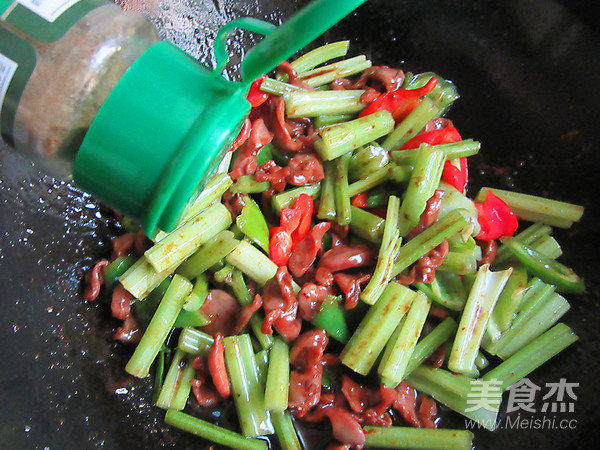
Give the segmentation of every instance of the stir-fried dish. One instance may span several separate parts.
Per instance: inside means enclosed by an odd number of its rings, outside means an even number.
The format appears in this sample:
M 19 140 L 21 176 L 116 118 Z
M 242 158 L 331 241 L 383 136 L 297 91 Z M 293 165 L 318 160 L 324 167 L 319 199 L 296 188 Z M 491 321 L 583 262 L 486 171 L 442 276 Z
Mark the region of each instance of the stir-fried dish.
M 109 298 L 112 315 L 123 322 L 113 337 L 134 346 L 126 371 L 136 377 L 152 376 L 154 404 L 166 410 L 165 422 L 214 442 L 236 448 L 267 448 L 266 436 L 286 450 L 303 448 L 296 427 L 307 426 L 331 430 L 328 448 L 472 448 L 471 430 L 444 429 L 437 412 L 439 403 L 490 430 L 495 427 L 503 392 L 578 339 L 571 329 L 559 321 L 570 307 L 564 296 L 584 292 L 584 281 L 560 262 L 561 248 L 552 235 L 552 227 L 568 228 L 582 216 L 582 207 L 526 194 L 483 187 L 473 199 L 467 197 L 468 157 L 480 152 L 480 142 L 464 137 L 444 115 L 458 95 L 454 84 L 433 73 L 414 74 L 385 66 L 375 66 L 363 56 L 347 58 L 348 41 L 321 46 L 254 82 L 247 97 L 253 109 L 231 148 L 232 161 L 227 171 L 217 173 L 175 231 L 147 238 L 128 217 L 118 217 L 125 233 L 114 239 L 111 258 L 100 260 L 88 274 L 85 299 Z M 233 431 L 194 417 L 189 402 L 208 408 L 233 403 L 240 423 Z M 469 394 L 487 384 L 496 388 L 484 407 L 472 407 Z

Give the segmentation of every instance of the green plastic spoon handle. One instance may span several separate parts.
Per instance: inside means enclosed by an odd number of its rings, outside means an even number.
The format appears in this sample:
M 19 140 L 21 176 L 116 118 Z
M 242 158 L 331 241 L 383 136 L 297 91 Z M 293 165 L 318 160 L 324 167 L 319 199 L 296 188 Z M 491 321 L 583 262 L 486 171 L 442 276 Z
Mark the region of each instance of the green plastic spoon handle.
M 291 17 L 280 26 L 271 32 L 258 44 L 247 53 L 241 65 L 242 78 L 245 84 L 250 83 L 262 75 L 274 69 L 278 64 L 287 59 L 314 40 L 367 0 L 315 0 Z

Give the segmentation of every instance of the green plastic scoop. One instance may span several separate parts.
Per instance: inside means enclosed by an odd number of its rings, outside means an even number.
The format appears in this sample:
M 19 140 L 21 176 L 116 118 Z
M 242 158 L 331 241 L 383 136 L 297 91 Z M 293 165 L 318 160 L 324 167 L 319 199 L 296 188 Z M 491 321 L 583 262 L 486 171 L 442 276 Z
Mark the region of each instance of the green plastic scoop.
M 76 183 L 102 201 L 124 214 L 140 221 L 146 233 L 151 236 L 159 229 L 169 231 L 177 225 L 185 211 L 217 168 L 241 124 L 251 109 L 245 97 L 251 83 L 308 44 L 334 25 L 366 0 L 314 0 L 279 27 L 256 19 L 244 18 L 233 21 L 221 28 L 215 40 L 216 68 L 212 71 L 170 43 L 161 42 L 149 48 L 125 73 L 102 106 L 87 133 L 75 161 L 74 178 Z M 241 65 L 242 82 L 231 82 L 220 75 L 228 61 L 226 41 L 234 27 L 265 35 L 264 39 L 248 52 Z

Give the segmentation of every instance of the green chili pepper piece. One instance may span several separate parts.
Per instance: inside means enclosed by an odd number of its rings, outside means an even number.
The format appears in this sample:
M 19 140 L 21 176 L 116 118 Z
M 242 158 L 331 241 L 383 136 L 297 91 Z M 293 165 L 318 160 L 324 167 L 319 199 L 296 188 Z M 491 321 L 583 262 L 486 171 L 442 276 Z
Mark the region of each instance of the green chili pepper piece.
M 250 239 L 261 247 L 264 251 L 268 253 L 269 245 L 269 230 L 265 218 L 256 202 L 255 202 L 247 196 L 244 200 L 245 205 L 242 209 L 241 214 L 237 217 L 236 222 L 237 227 Z
M 311 321 L 313 325 L 326 331 L 328 335 L 342 343 L 346 343 L 350 337 L 344 314 L 344 310 L 341 304 L 341 297 L 329 295 L 323 302 L 318 312 Z
M 585 285 L 584 280 L 575 274 L 573 270 L 554 260 L 544 256 L 513 238 L 501 239 L 504 244 L 521 262 L 531 274 L 538 277 L 543 281 L 549 284 L 556 286 L 556 291 L 562 293 L 569 293 L 580 294 L 585 291 Z
M 122 275 L 133 265 L 136 260 L 130 256 L 122 256 L 117 258 L 108 265 L 104 267 L 103 271 L 104 271 L 105 284 L 108 290 L 112 290 L 121 275 Z

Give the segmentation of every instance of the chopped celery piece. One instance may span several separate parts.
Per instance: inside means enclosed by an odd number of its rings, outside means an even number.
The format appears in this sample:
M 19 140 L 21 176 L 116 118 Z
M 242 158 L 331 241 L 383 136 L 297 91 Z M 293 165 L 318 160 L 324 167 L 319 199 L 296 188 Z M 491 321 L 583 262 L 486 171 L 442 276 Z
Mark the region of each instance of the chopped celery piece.
M 197 215 L 191 218 L 145 252 L 145 256 L 147 260 L 154 268 L 158 272 L 162 272 L 172 267 L 177 266 L 198 249 L 203 244 L 215 236 L 221 231 L 226 229 L 231 225 L 232 221 L 231 215 L 225 206 L 220 203 L 216 203 Z
M 128 373 L 137 377 L 142 378 L 148 375 L 150 367 L 164 343 L 176 319 L 184 304 L 185 300 L 192 288 L 192 284 L 187 280 L 179 275 L 175 275 L 170 284 L 153 317 L 143 335 L 133 354 L 125 368 Z
M 564 202 L 548 199 L 542 197 L 492 188 L 484 187 L 478 193 L 475 200 L 481 202 L 485 199 L 488 191 L 491 191 L 508 205 L 519 219 L 534 222 L 540 222 L 552 226 L 563 228 L 569 228 L 574 222 L 578 222 L 582 216 L 585 209 L 581 206 Z
M 284 95 L 287 117 L 291 118 L 314 117 L 341 114 L 355 114 L 365 109 L 366 103 L 361 103 L 360 99 L 365 90 L 343 90 L 321 91 L 303 91 L 295 90 Z
M 390 112 L 384 110 L 347 122 L 342 123 L 325 128 L 318 131 L 322 138 L 315 142 L 315 149 L 322 159 L 326 161 L 332 160 L 386 135 L 392 131 L 394 126 L 394 120 Z
M 489 270 L 489 263 L 480 267 L 476 278 L 463 311 L 448 363 L 449 370 L 459 373 L 467 373 L 472 370 L 490 316 L 498 298 L 512 271 L 512 268 L 501 272 L 493 272 Z
M 374 364 L 385 345 L 400 321 L 409 308 L 415 294 L 412 290 L 395 282 L 390 282 L 375 305 L 370 307 L 367 313 L 342 351 L 340 357 L 343 364 L 360 374 L 366 375 Z

